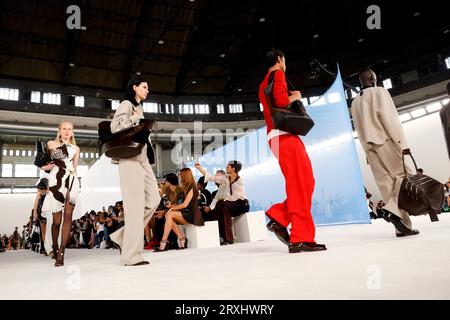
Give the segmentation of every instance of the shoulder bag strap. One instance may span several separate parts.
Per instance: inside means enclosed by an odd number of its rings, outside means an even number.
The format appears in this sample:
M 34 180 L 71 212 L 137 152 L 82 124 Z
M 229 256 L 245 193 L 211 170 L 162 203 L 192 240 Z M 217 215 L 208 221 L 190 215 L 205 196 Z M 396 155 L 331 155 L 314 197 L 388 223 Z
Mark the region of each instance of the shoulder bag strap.
M 269 110 L 272 115 L 278 111 L 276 111 L 274 110 L 275 106 L 274 108 L 273 91 L 274 77 L 275 73 L 277 70 L 270 72 L 270 74 L 268 80 L 268 84 L 267 86 L 264 90 L 265 95 L 267 104 L 269 108 Z

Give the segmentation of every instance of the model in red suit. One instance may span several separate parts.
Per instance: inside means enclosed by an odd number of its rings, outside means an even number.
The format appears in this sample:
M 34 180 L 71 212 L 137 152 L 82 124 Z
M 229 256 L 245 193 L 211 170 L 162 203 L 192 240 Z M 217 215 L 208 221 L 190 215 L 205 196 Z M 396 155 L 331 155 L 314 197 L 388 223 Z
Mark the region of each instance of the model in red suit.
M 270 231 L 274 232 L 281 241 L 288 246 L 289 253 L 326 250 L 325 245 L 315 243 L 315 227 L 311 212 L 312 197 L 315 183 L 311 163 L 303 143 L 299 136 L 283 131 L 274 128 L 269 108 L 264 91 L 268 84 L 268 79 L 271 72 L 275 70 L 272 95 L 274 107 L 285 108 L 296 100 L 301 100 L 301 95 L 299 91 L 288 91 L 285 77 L 286 65 L 283 51 L 272 48 L 266 55 L 266 65 L 268 71 L 259 88 L 259 99 L 263 106 L 263 111 L 267 127 L 268 140 L 272 152 L 278 160 L 282 172 L 285 178 L 287 199 L 283 202 L 273 205 L 265 214 L 271 219 L 267 226 Z M 291 235 L 286 229 L 291 223 Z

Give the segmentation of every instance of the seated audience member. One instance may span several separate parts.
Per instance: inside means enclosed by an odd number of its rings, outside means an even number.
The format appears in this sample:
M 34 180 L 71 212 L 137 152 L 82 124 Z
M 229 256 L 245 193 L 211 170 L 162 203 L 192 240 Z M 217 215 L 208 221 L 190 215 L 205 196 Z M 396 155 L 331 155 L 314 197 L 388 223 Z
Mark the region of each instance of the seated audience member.
M 124 226 L 124 214 L 123 201 L 120 201 L 116 203 L 115 210 L 115 214 L 117 218 L 119 225 L 118 229 Z
M 205 221 L 207 221 L 211 220 L 211 215 L 208 214 L 210 210 L 208 210 L 210 207 L 212 200 L 212 196 L 209 190 L 206 189 L 207 183 L 209 182 L 205 181 L 205 176 L 203 176 L 198 179 L 197 183 L 197 187 L 200 193 L 199 198 L 199 207 L 203 217 Z
M 214 176 L 209 175 L 203 167 L 198 163 L 194 166 L 205 176 L 205 180 L 210 181 L 214 181 L 218 189 L 211 194 L 213 199 L 210 206 L 203 206 L 203 214 L 205 221 L 210 221 L 214 219 L 212 212 L 215 208 L 218 201 L 228 199 L 230 192 L 229 181 L 226 177 L 226 172 L 223 170 L 217 170 Z
M 5 241 L 4 243 L 4 238 L 2 237 L 0 237 L 0 252 L 5 252 L 6 248 Z
M 212 177 L 201 167 L 199 163 L 195 164 L 196 168 L 205 176 L 208 181 L 213 180 L 220 184 L 225 184 L 230 190 L 230 194 L 226 199 L 218 201 L 212 213 L 214 220 L 218 220 L 219 224 L 219 229 L 220 235 L 223 240 L 222 245 L 233 244 L 234 242 L 232 227 L 232 218 L 240 215 L 249 211 L 250 207 L 244 188 L 244 181 L 238 174 L 242 167 L 242 164 L 238 161 L 234 160 L 229 162 L 226 168 L 227 176 Z
M 71 228 L 70 235 L 69 233 L 70 243 L 70 247 L 79 248 L 81 247 L 81 231 L 85 218 L 85 216 L 83 216 L 73 222 Z
M 119 223 L 117 219 L 117 218 L 113 212 L 110 213 L 112 214 L 108 214 L 106 221 L 105 228 L 107 231 L 107 236 L 105 236 L 106 245 L 106 249 L 112 248 L 114 247 L 112 242 L 109 236 L 111 234 L 117 230 L 118 230 L 120 224 Z
M 11 246 L 14 250 L 18 250 L 20 249 L 20 245 L 21 239 L 18 231 L 18 227 L 15 227 L 15 230 L 12 236 Z
M 445 193 L 444 201 L 442 209 L 443 212 L 450 212 L 450 177 L 449 179 L 444 186 L 444 195 Z
M 100 245 L 104 237 L 104 224 L 105 222 L 104 217 L 104 213 L 101 211 L 99 211 L 96 216 L 95 228 L 94 243 L 94 244 L 96 248 L 100 248 Z
M 155 212 L 148 224 L 148 228 L 152 230 L 153 236 L 153 240 L 150 244 L 146 246 L 146 249 L 151 249 L 154 245 L 159 246 L 159 242 L 163 239 L 164 227 L 166 221 L 165 217 L 165 213 L 169 210 L 169 205 L 175 205 L 179 203 L 184 197 L 184 193 L 182 188 L 179 184 L 179 181 L 177 175 L 173 173 L 168 173 L 165 178 L 166 180 L 161 189 L 162 197 L 160 205 Z M 176 235 L 174 232 L 170 232 L 168 237 L 169 245 L 168 249 L 177 249 L 179 248 Z
M 160 242 L 160 246 L 155 249 L 156 252 L 164 251 L 168 251 L 168 236 L 171 230 L 175 232 L 180 242 L 180 249 L 185 249 L 188 245 L 188 241 L 182 231 L 177 224 L 187 225 L 185 224 L 193 224 L 197 226 L 203 226 L 204 222 L 199 209 L 198 202 L 199 192 L 196 185 L 192 172 L 189 168 L 183 168 L 180 172 L 181 187 L 185 196 L 183 202 L 180 204 L 168 204 L 169 209 L 165 214 L 165 220 L 164 231 L 162 239 Z

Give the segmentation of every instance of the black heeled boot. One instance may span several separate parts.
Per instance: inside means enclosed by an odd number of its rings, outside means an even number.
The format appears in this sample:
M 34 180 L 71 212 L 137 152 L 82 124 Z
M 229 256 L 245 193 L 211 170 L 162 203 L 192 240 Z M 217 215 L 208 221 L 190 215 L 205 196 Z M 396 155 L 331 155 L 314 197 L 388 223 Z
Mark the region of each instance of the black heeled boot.
M 64 265 L 64 261 L 65 247 L 60 247 L 60 249 L 58 251 L 55 263 L 55 267 L 63 266 Z

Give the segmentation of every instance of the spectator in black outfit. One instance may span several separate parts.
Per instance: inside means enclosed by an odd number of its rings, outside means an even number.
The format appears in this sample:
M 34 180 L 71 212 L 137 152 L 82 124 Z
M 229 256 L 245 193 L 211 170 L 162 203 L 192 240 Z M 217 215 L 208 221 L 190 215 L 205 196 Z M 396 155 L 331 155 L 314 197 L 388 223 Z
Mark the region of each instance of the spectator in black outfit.
M 199 207 L 203 218 L 206 221 L 211 221 L 213 217 L 209 214 L 209 208 L 212 202 L 213 197 L 212 196 L 210 192 L 206 188 L 208 182 L 206 181 L 204 176 L 203 176 L 198 179 L 197 183 L 197 187 L 200 193 L 199 203 Z
M 46 251 L 44 247 L 45 238 L 46 230 L 46 222 L 47 222 L 46 218 L 42 216 L 42 209 L 44 201 L 49 191 L 48 188 L 48 179 L 42 178 L 39 182 L 37 186 L 37 192 L 33 212 L 33 221 L 38 221 L 40 225 L 40 240 L 41 238 L 40 253 L 46 255 L 47 255 Z
M 151 220 L 150 219 L 152 229 L 154 232 L 157 244 L 162 240 L 166 218 L 165 220 L 165 214 L 168 210 L 170 205 L 177 205 L 184 197 L 184 192 L 179 183 L 178 177 L 174 173 L 170 173 L 166 175 L 166 182 L 162 189 L 163 196 L 159 207 L 155 212 Z M 168 237 L 169 245 L 168 249 L 178 249 L 179 247 L 176 234 L 172 230 Z
M 20 248 L 20 242 L 21 240 L 20 235 L 18 231 L 18 227 L 15 227 L 15 231 L 13 233 L 11 240 L 11 247 L 15 250 L 21 249 Z

